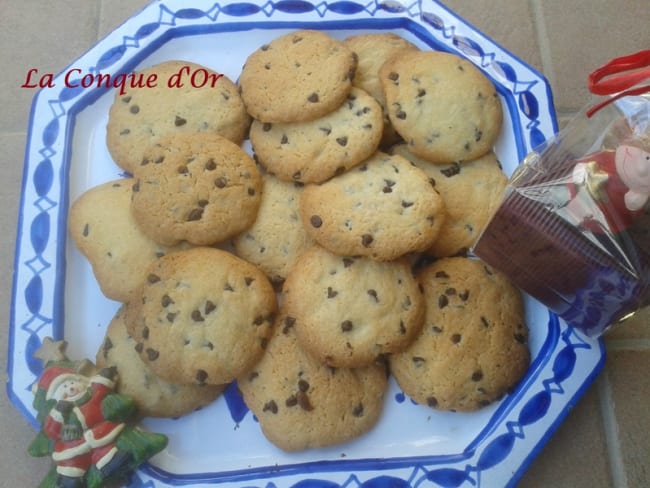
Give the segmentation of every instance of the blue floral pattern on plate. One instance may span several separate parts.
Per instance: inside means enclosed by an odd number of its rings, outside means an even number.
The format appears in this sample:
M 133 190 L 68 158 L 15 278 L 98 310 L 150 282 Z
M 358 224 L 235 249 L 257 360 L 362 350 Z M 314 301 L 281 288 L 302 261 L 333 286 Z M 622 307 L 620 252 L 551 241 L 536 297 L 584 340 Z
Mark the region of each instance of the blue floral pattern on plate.
M 301 28 L 321 29 L 339 37 L 364 32 L 394 31 L 425 48 L 451 52 L 468 58 L 495 83 L 506 113 L 503 134 L 495 149 L 506 171 L 510 172 L 530 150 L 557 131 L 550 89 L 543 77 L 436 1 L 319 1 L 284 0 L 261 3 L 164 0 L 152 3 L 115 30 L 55 78 L 54 87 L 41 90 L 34 99 L 29 129 L 15 260 L 15 276 L 9 336 L 8 393 L 16 407 L 35 425 L 31 389 L 43 366 L 32 356 L 45 336 L 67 339 L 71 357 L 93 357 L 117 305 L 102 297 L 87 265 L 66 237 L 67 207 L 85 189 L 121 175 L 105 150 L 104 129 L 113 89 L 79 86 L 83 74 L 109 73 L 114 76 L 173 57 L 203 63 L 235 79 L 247 54 L 266 41 L 286 31 Z M 603 342 L 583 337 L 527 296 L 533 363 L 521 384 L 500 402 L 472 415 L 436 412 L 411 402 L 393 382 L 387 394 L 385 414 L 376 429 L 363 439 L 335 448 L 295 454 L 282 453 L 267 443 L 233 383 L 216 404 L 177 420 L 147 420 L 144 425 L 169 434 L 171 447 L 137 472 L 131 481 L 131 487 L 226 485 L 230 486 L 361 487 L 488 487 L 513 485 L 602 367 L 604 358 Z

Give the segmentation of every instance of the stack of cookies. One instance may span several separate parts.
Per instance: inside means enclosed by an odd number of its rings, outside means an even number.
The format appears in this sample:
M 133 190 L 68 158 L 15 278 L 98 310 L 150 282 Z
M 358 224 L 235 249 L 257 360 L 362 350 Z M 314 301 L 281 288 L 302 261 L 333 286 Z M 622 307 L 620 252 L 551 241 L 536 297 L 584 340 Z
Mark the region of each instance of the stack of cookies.
M 266 437 L 279 448 L 294 451 L 346 442 L 370 430 L 380 418 L 390 375 L 415 402 L 443 410 L 474 411 L 502 397 L 522 379 L 530 360 L 522 295 L 503 276 L 466 254 L 500 200 L 506 179 L 492 149 L 502 127 L 501 103 L 491 82 L 470 63 L 454 55 L 424 50 L 394 34 L 372 32 L 339 40 L 321 31 L 301 30 L 282 35 L 249 54 L 236 84 L 221 74 L 215 87 L 180 89 L 138 88 L 116 96 L 109 114 L 106 143 L 113 159 L 129 176 L 88 190 L 70 206 L 69 230 L 79 250 L 89 259 L 103 294 L 122 303 L 96 356 L 99 365 L 116 365 L 121 376 L 119 387 L 139 402 L 145 415 L 179 416 L 215 400 L 226 385 L 235 381 Z M 146 69 L 163 77 L 190 63 L 172 60 Z M 248 136 L 253 151 L 242 148 Z

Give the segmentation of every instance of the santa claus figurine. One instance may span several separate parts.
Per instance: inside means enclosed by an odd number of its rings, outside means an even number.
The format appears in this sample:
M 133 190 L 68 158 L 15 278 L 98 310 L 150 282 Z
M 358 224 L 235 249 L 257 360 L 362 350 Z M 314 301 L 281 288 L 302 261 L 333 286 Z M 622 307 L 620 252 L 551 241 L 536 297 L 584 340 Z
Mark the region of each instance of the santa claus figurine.
M 579 160 L 574 167 L 570 189 L 570 200 L 567 206 L 567 211 L 581 228 L 597 233 L 617 233 L 628 229 L 642 213 L 650 195 L 650 152 L 636 141 L 631 140 L 622 143 L 614 150 L 599 151 Z
M 28 450 L 34 456 L 51 455 L 55 467 L 41 485 L 65 488 L 100 487 L 111 481 L 124 478 L 141 463 L 163 449 L 168 442 L 165 435 L 144 432 L 131 426 L 137 414 L 135 404 L 130 397 L 114 393 L 117 377 L 116 368 L 108 368 L 95 372 L 85 372 L 83 366 L 89 366 L 89 362 L 73 362 L 67 360 L 49 361 L 33 388 L 35 396 L 34 406 L 37 410 L 41 431 Z

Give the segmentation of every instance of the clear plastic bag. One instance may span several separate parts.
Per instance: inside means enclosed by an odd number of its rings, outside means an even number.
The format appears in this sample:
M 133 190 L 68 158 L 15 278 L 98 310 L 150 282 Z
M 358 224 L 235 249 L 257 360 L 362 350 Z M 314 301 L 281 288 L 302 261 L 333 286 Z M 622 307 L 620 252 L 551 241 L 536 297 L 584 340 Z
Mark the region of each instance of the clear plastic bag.
M 547 306 L 570 324 L 590 336 L 596 336 L 650 302 L 650 123 L 650 84 L 650 50 L 616 59 L 592 73 L 589 86 L 595 94 L 612 93 L 611 97 L 582 111 L 565 128 L 526 157 L 508 183 L 503 201 L 475 244 L 473 252 L 487 263 L 507 274 L 514 283 Z M 604 77 L 621 73 L 608 79 Z

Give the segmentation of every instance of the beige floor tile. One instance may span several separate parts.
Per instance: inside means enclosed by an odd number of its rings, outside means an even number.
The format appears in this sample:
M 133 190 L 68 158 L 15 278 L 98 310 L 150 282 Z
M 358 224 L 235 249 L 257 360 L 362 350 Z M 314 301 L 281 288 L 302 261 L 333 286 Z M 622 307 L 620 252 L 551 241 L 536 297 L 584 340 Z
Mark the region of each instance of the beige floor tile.
M 590 1 L 542 0 L 532 0 L 533 5 L 538 6 L 546 31 L 545 43 L 540 46 L 542 50 L 547 49 L 549 54 L 544 59 L 549 61 L 552 66 L 544 66 L 554 90 L 556 107 L 562 110 L 574 110 L 580 108 L 591 100 L 587 87 L 588 74 L 612 58 L 632 53 L 650 47 L 650 12 L 648 0 L 594 0 Z
M 10 402 L 6 394 L 0 394 L 0 410 L 3 420 L 2 438 L 5 445 L 0 461 L 0 487 L 28 487 L 37 486 L 49 469 L 50 464 L 48 460 L 33 460 L 26 452 L 27 447 L 36 434 L 35 430 Z M 8 135 L 0 134 L 0 145 L 3 149 L 0 158 L 0 165 L 3 169 L 3 183 L 0 187 L 0 207 L 7 209 L 0 214 L 0 254 L 0 256 L 13 256 L 15 241 L 15 216 L 17 211 L 22 177 L 22 164 L 16 164 L 16 160 L 22 161 L 25 139 L 25 134 L 16 134 Z M 0 281 L 0 334 L 8 335 L 9 313 L 11 298 L 11 280 L 4 279 Z M 0 264 L 0 276 L 11 276 L 11 266 L 14 259 L 1 259 Z M 7 362 L 7 350 L 3 346 L 0 350 L 0 363 L 4 369 Z M 17 470 L 13 466 L 30 466 L 30 470 Z
M 517 486 L 521 488 L 608 488 L 612 486 L 608 463 L 604 432 L 597 388 L 595 383 L 589 389 L 576 407 L 572 410 L 524 475 Z M 584 456 L 588 452 L 588 462 Z
M 637 311 L 633 316 L 611 328 L 606 334 L 605 338 L 608 343 L 611 341 L 629 340 L 650 339 L 650 306 Z
M 648 410 L 650 403 L 650 351 L 610 351 L 606 371 L 607 378 L 612 395 L 612 404 L 618 427 L 618 441 L 620 445 L 620 458 L 624 468 L 624 475 L 628 487 L 633 488 L 647 487 L 650 482 L 650 466 L 648 462 L 648 454 L 650 450 L 650 416 Z
M 98 38 L 103 38 L 114 29 L 120 25 L 129 18 L 141 10 L 150 2 L 147 0 L 100 0 L 99 26 L 98 31 Z
M 495 42 L 537 70 L 541 71 L 542 66 L 533 14 L 528 2 L 507 0 L 443 0 L 442 2 L 454 12 L 489 37 Z
M 0 47 L 0 66 L 4 67 L 0 80 L 0 130 L 9 132 L 24 131 L 27 124 L 31 102 L 36 89 L 19 87 L 25 83 L 28 71 L 33 68 L 37 68 L 40 75 L 63 72 L 74 60 L 92 47 L 96 38 L 98 1 L 94 0 L 62 0 L 55 2 L 44 2 L 36 0 L 3 0 L 0 4 Z M 5 66 L 12 68 L 4 71 Z M 72 31 L 74 36 L 68 35 Z

